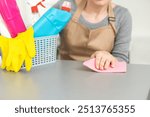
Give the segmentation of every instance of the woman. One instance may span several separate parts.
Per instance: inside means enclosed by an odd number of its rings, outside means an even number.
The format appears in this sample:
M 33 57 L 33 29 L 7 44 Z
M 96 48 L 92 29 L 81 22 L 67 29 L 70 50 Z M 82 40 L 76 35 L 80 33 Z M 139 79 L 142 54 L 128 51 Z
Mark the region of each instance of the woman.
M 110 66 L 114 67 L 117 60 L 129 62 L 129 44 L 131 39 L 131 35 L 132 25 L 131 16 L 128 10 L 125 8 L 121 6 L 115 4 L 110 1 L 112 0 L 61 0 L 53 6 L 56 8 L 61 8 L 64 1 L 67 1 L 71 3 L 71 11 L 72 15 L 73 15 L 71 20 L 65 29 L 60 34 L 61 38 L 60 53 L 61 59 L 67 59 L 83 61 L 88 59 L 91 58 L 96 58 L 96 68 L 101 70 L 106 69 Z

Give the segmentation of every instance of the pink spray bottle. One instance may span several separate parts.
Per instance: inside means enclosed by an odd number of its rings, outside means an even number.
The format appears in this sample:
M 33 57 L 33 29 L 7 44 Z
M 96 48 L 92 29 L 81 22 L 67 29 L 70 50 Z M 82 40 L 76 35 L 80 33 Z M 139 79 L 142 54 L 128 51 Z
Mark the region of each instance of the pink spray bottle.
M 0 13 L 7 27 L 9 32 L 11 35 L 11 37 L 16 37 L 18 33 L 24 32 L 26 29 L 25 25 L 22 19 L 19 9 L 17 5 L 16 0 L 0 0 Z

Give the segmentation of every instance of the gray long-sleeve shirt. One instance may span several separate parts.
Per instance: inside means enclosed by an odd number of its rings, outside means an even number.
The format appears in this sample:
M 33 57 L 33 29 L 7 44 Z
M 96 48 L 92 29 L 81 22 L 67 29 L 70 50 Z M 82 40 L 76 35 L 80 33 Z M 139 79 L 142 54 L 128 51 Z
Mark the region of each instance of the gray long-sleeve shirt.
M 132 25 L 132 19 L 130 14 L 128 10 L 128 9 L 125 8 L 121 6 L 117 5 L 113 10 L 116 18 L 116 20 L 115 24 L 117 33 L 116 36 L 114 47 L 112 51 L 112 55 L 116 57 L 118 60 L 122 60 L 128 62 L 129 62 L 129 44 L 131 39 Z M 90 29 L 94 29 L 108 25 L 108 16 L 101 21 L 97 23 L 91 23 L 89 22 L 81 15 L 79 19 L 79 22 L 84 25 Z M 70 2 L 72 7 L 71 11 L 72 15 L 74 14 L 77 8 L 77 6 L 75 2 L 75 0 L 59 0 L 54 6 L 55 8 L 59 8 L 60 9 L 64 1 L 68 1 Z

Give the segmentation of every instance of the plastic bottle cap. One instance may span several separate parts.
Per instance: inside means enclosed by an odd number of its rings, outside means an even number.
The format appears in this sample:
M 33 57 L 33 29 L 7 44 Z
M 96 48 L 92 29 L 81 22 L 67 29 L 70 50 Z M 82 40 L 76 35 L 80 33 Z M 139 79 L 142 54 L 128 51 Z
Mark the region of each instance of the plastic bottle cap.
M 33 6 L 31 7 L 32 13 L 37 13 L 38 11 L 38 10 L 37 6 Z
M 71 11 L 71 9 L 67 7 L 63 7 L 63 5 L 61 9 L 69 12 Z
M 71 10 L 71 3 L 67 1 L 64 1 L 63 5 L 62 3 L 62 8 L 60 9 L 70 12 Z

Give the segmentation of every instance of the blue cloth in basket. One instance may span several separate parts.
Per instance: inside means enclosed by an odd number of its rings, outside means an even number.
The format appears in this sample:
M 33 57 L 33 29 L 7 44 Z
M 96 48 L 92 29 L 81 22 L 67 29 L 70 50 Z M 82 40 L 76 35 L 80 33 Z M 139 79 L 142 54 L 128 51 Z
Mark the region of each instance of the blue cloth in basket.
M 34 37 L 48 36 L 53 35 L 57 35 L 67 24 L 71 18 L 71 13 L 70 13 L 66 11 L 54 8 L 50 8 L 33 26 L 34 32 Z

